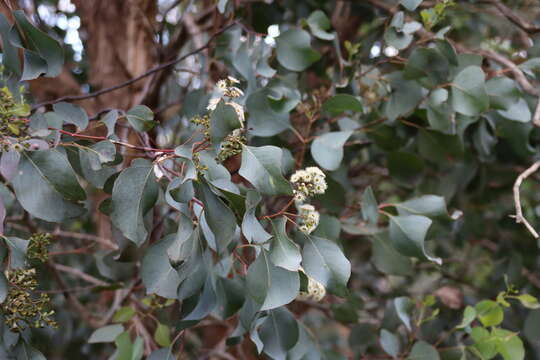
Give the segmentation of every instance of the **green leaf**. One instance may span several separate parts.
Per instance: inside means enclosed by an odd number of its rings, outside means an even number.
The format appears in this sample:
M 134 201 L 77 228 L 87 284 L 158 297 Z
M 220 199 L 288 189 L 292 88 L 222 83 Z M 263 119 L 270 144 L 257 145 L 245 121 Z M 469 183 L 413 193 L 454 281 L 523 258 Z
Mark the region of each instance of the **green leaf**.
M 205 183 L 201 183 L 196 186 L 198 197 L 204 204 L 204 218 L 214 236 L 216 244 L 216 252 L 223 253 L 227 248 L 227 247 L 233 239 L 237 227 L 235 215 L 229 207 L 225 205 L 221 199 L 211 191 L 210 187 Z
M 154 335 L 154 339 L 158 345 L 162 346 L 163 347 L 169 347 L 171 344 L 171 329 L 167 326 L 161 323 L 158 323 L 158 325 L 155 331 Z
M 456 75 L 452 82 L 452 105 L 455 111 L 467 116 L 475 116 L 485 111 L 489 108 L 489 96 L 488 98 L 485 82 L 485 75 L 482 69 L 478 66 L 473 65 L 465 68 Z
M 398 356 L 401 347 L 400 342 L 398 337 L 385 329 L 382 329 L 380 333 L 380 339 L 379 339 L 381 346 L 386 353 L 391 356 L 395 358 Z
M 211 115 L 210 120 L 210 135 L 212 143 L 217 145 L 228 135 L 235 129 L 240 128 L 242 125 L 239 120 L 236 112 L 234 108 L 230 105 L 225 104 L 223 101 L 220 101 Z
M 86 211 L 78 203 L 86 198 L 85 192 L 78 183 L 76 176 L 65 155 L 55 149 L 21 153 L 21 161 L 18 168 L 18 173 L 12 182 L 17 199 L 25 210 L 35 217 L 52 222 L 59 222 L 82 215 Z
M 275 265 L 290 271 L 298 271 L 302 259 L 298 245 L 293 242 L 287 235 L 286 230 L 287 219 L 283 216 L 272 222 L 273 236 L 270 247 L 270 258 Z
M 352 131 L 343 131 L 341 132 L 332 132 L 326 133 L 316 138 L 311 145 L 311 153 L 315 161 L 323 168 L 330 171 L 336 170 L 339 166 L 343 158 L 343 146 L 352 133 Z
M 325 101 L 323 105 L 323 109 L 333 115 L 338 115 L 346 111 L 359 112 L 363 110 L 362 104 L 358 98 L 352 95 L 346 94 L 338 94 Z
M 162 297 L 173 299 L 177 298 L 177 288 L 180 283 L 180 279 L 176 270 L 170 264 L 167 252 L 170 247 L 175 241 L 175 235 L 171 234 L 147 248 L 141 264 L 141 273 L 142 281 L 148 294 L 154 293 Z
M 62 69 L 64 61 L 64 56 L 62 48 L 58 42 L 31 24 L 26 17 L 22 10 L 15 10 L 13 15 L 18 26 L 17 29 L 23 32 L 28 42 L 28 49 L 33 50 L 32 57 L 34 62 L 39 56 L 46 65 L 43 72 L 46 77 L 55 77 L 59 75 Z M 37 73 L 33 71 L 33 77 L 25 77 L 24 73 L 21 80 L 30 80 L 35 78 L 41 74 L 35 74 Z M 26 55 L 29 51 L 25 51 L 25 74 L 26 72 Z
M 143 159 L 136 159 L 132 163 L 130 167 L 123 170 L 115 181 L 112 193 L 112 208 L 111 219 L 114 225 L 129 239 L 139 246 L 146 240 L 148 233 L 144 224 L 144 217 L 157 201 L 159 189 L 155 177 L 152 163 Z
M 467 306 L 464 311 L 462 322 L 460 324 L 456 326 L 456 328 L 461 329 L 468 327 L 473 322 L 477 315 L 476 309 L 471 306 Z
M 313 236 L 306 236 L 306 241 L 302 253 L 302 263 L 306 274 L 318 281 L 326 288 L 339 294 L 343 294 L 351 273 L 351 264 L 337 244 L 326 239 Z
M 242 225 L 242 232 L 246 238 L 250 243 L 263 243 L 267 241 L 272 237 L 263 227 L 260 223 L 256 216 L 256 210 L 258 205 L 262 199 L 261 195 L 257 191 L 253 190 L 248 190 L 246 194 L 246 211 L 243 218 Z
M 422 0 L 401 0 L 400 2 L 406 9 L 410 11 L 414 11 L 422 2 Z
M 492 332 L 492 336 L 497 338 L 496 346 L 498 351 L 502 356 L 504 360 L 523 360 L 525 357 L 525 352 L 524 345 L 518 334 L 504 329 L 493 328 Z
M 123 306 L 116 311 L 112 319 L 112 322 L 119 323 L 123 323 L 127 322 L 132 319 L 132 318 L 135 314 L 135 310 L 133 307 L 127 306 Z
M 440 356 L 435 347 L 424 341 L 417 341 L 414 345 L 407 359 L 408 360 L 440 360 Z
M 87 128 L 89 120 L 86 111 L 81 107 L 77 105 L 69 103 L 64 102 L 60 102 L 53 105 L 53 109 L 56 115 L 60 117 L 64 123 L 73 124 L 77 126 L 79 130 L 83 130 Z
M 475 305 L 475 309 L 477 313 L 478 318 L 483 325 L 487 327 L 490 326 L 494 326 L 498 325 L 503 321 L 504 317 L 504 313 L 502 308 L 497 302 L 490 300 L 484 300 Z
M 298 324 L 294 316 L 285 308 L 280 308 L 269 311 L 266 318 L 258 330 L 260 338 L 263 344 L 263 352 L 273 359 L 286 359 L 287 352 L 297 344 L 299 337 L 299 329 Z
M 498 351 L 496 345 L 496 341 L 493 341 L 492 337 L 488 330 L 482 327 L 474 327 L 471 332 L 471 336 L 474 341 L 473 349 L 475 349 L 480 355 L 480 359 L 491 359 L 496 355 Z
M 267 137 L 276 135 L 290 127 L 289 116 L 289 112 L 277 112 L 272 108 L 270 94 L 272 90 L 261 89 L 250 94 L 246 101 L 246 108 L 249 114 L 248 124 L 250 129 L 250 133 L 256 136 Z
M 260 192 L 267 195 L 292 195 L 292 190 L 291 185 L 282 175 L 282 170 L 283 153 L 280 148 L 273 146 L 252 147 L 243 145 L 241 166 L 239 172 L 240 175 L 247 180 Z
M 539 303 L 537 298 L 529 294 L 522 294 L 511 298 L 514 298 L 520 301 L 523 306 L 529 309 L 539 309 L 540 307 L 540 303 Z
M 331 27 L 330 21 L 324 12 L 320 10 L 316 10 L 310 14 L 310 15 L 307 19 L 307 23 L 313 35 L 318 38 L 324 40 L 332 40 L 336 37 L 334 34 L 327 32 Z
M 312 49 L 310 44 L 311 40 L 309 33 L 300 29 L 290 29 L 280 34 L 281 35 L 276 39 L 277 47 L 277 58 L 280 64 L 289 70 L 296 71 L 303 71 L 315 62 L 319 60 L 321 56 L 318 52 Z
M 428 255 L 425 250 L 424 244 L 427 232 L 432 223 L 430 219 L 424 216 L 414 215 L 405 215 L 401 216 L 391 216 L 389 229 L 390 233 L 390 237 L 395 248 L 404 255 L 421 259 L 432 261 L 440 265 L 442 264 L 442 259 Z
M 297 272 L 292 272 L 276 266 L 270 260 L 270 256 L 266 250 L 262 249 L 254 262 L 249 267 L 246 279 L 247 292 L 255 302 L 261 305 L 260 311 L 267 310 L 276 308 L 289 303 L 295 299 L 298 293 L 300 286 L 299 276 Z
M 126 116 L 129 123 L 136 131 L 141 132 L 146 132 L 153 128 L 157 124 L 154 120 L 154 114 L 151 109 L 146 106 L 142 105 L 137 105 L 127 111 Z
M 371 259 L 377 269 L 385 274 L 402 276 L 411 275 L 413 269 L 411 260 L 397 252 L 393 246 L 388 236 L 388 233 L 376 234 L 373 241 L 372 258 Z
M 138 336 L 133 344 L 130 337 L 129 331 L 125 331 L 118 336 L 115 340 L 115 344 L 117 348 L 117 351 L 115 360 L 138 360 L 142 359 L 144 350 L 144 345 L 142 339 Z
M 444 197 L 433 195 L 424 195 L 417 198 L 411 199 L 401 203 L 395 204 L 397 210 L 400 215 L 423 215 L 429 217 L 434 217 L 448 215 L 446 204 Z
M 112 342 L 124 331 L 124 327 L 120 324 L 116 324 L 114 325 L 108 325 L 97 329 L 93 332 L 87 342 L 91 344 L 96 343 L 107 343 Z

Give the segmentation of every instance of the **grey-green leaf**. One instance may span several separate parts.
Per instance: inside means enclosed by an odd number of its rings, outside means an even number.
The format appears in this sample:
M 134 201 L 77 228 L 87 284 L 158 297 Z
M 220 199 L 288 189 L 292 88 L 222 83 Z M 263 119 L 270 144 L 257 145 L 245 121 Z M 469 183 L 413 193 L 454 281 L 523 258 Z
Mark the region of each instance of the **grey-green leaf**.
M 167 251 L 174 243 L 176 235 L 170 235 L 147 248 L 141 264 L 141 273 L 142 281 L 146 289 L 147 293 L 154 293 L 162 297 L 174 299 L 177 295 L 177 288 L 180 283 L 180 279 L 176 270 L 170 264 Z
M 300 29 L 291 29 L 284 32 L 276 39 L 277 45 L 277 58 L 281 65 L 289 70 L 296 71 L 303 71 L 315 62 L 319 60 L 321 56 L 318 52 L 312 49 L 310 44 L 311 40 L 309 33 Z
M 83 214 L 85 209 L 76 202 L 84 200 L 86 196 L 84 191 L 79 184 L 75 174 L 65 155 L 55 149 L 22 153 L 17 175 L 12 182 L 18 200 L 26 211 L 38 218 L 52 222 L 60 222 L 67 219 L 77 217 Z
M 331 26 L 330 21 L 324 12 L 320 10 L 316 10 L 310 14 L 310 15 L 307 19 L 307 23 L 313 35 L 318 38 L 324 40 L 333 40 L 336 36 L 333 34 L 328 32 Z
M 243 146 L 241 167 L 238 173 L 247 180 L 260 192 L 267 195 L 292 195 L 292 190 L 291 185 L 283 176 L 281 171 L 282 167 L 283 152 L 279 147 L 273 146 L 253 147 L 247 146 Z
M 264 345 L 263 350 L 270 358 L 277 360 L 285 360 L 287 357 L 287 352 L 295 346 L 299 338 L 299 331 L 298 324 L 294 316 L 285 308 L 281 307 L 270 311 L 269 312 L 267 317 L 259 329 L 259 335 L 261 340 Z
M 467 116 L 476 116 L 489 108 L 489 96 L 488 98 L 485 82 L 485 75 L 482 69 L 478 66 L 471 65 L 465 68 L 456 75 L 452 82 L 452 105 L 455 111 Z
M 65 102 L 60 102 L 53 105 L 53 109 L 56 114 L 62 119 L 64 123 L 73 124 L 77 126 L 80 130 L 84 130 L 88 125 L 89 120 L 86 111 L 81 107 L 77 105 Z
M 121 334 L 124 330 L 123 325 L 119 324 L 112 325 L 108 325 L 97 329 L 93 332 L 87 342 L 91 344 L 96 343 L 105 343 L 114 342 L 117 336 Z
M 62 69 L 64 61 L 64 57 L 62 48 L 58 42 L 40 30 L 29 22 L 22 10 L 17 10 L 13 12 L 14 17 L 19 29 L 23 31 L 25 36 L 31 45 L 30 49 L 38 54 L 46 62 L 47 68 L 46 66 L 45 76 L 50 77 L 55 77 L 59 75 Z M 29 80 L 33 78 L 25 78 L 25 80 Z
M 411 351 L 407 360 L 439 360 L 440 358 L 439 354 L 435 348 L 427 342 L 423 341 L 417 341 L 414 345 Z
M 273 232 L 273 238 L 270 247 L 270 258 L 275 265 L 291 271 L 298 271 L 302 259 L 298 245 L 291 240 L 287 235 L 286 228 L 287 219 L 284 217 L 280 217 L 280 218 L 272 222 Z
M 392 216 L 390 219 L 390 237 L 395 248 L 404 255 L 432 261 L 440 265 L 442 264 L 442 259 L 428 255 L 425 250 L 424 242 L 429 228 L 432 222 L 430 219 L 424 216 L 416 215 L 405 215 L 401 216 Z
M 400 342 L 398 337 L 385 329 L 382 329 L 380 333 L 380 342 L 381 346 L 386 353 L 391 356 L 395 358 L 399 354 L 401 346 Z
M 286 270 L 280 267 L 275 266 L 270 260 L 270 256 L 266 250 L 262 249 L 257 258 L 249 267 L 246 280 L 247 292 L 255 302 L 261 305 L 260 310 L 267 310 L 276 308 L 289 303 L 295 299 L 298 293 L 300 286 L 299 273 Z
M 159 189 L 154 173 L 152 163 L 143 159 L 137 159 L 132 162 L 130 167 L 123 170 L 115 181 L 112 194 L 112 208 L 111 219 L 113 223 L 125 236 L 136 244 L 141 245 L 147 238 L 148 232 L 144 224 L 144 217 L 148 211 L 152 208 L 157 200 Z
M 326 239 L 312 236 L 307 236 L 302 255 L 302 263 L 306 273 L 329 289 L 336 292 L 342 293 L 346 286 L 351 273 L 351 267 L 350 263 L 337 244 Z
M 151 109 L 146 106 L 142 105 L 137 105 L 127 111 L 126 116 L 129 123 L 136 131 L 140 132 L 144 132 L 148 131 L 154 127 L 156 123 L 154 120 L 154 114 Z
M 401 0 L 401 4 L 408 10 L 410 11 L 414 11 L 422 2 L 422 0 Z
M 342 131 L 340 132 L 332 132 L 326 133 L 316 138 L 311 145 L 311 153 L 315 161 L 322 167 L 331 171 L 336 170 L 339 166 L 343 158 L 343 146 L 352 133 L 352 131 Z
M 246 238 L 250 243 L 263 243 L 267 241 L 272 237 L 263 227 L 260 223 L 256 216 L 256 211 L 257 207 L 261 200 L 261 195 L 257 191 L 253 190 L 248 190 L 246 194 L 246 211 L 243 217 L 242 226 L 242 232 Z
M 210 133 L 211 139 L 213 144 L 218 144 L 229 134 L 235 129 L 240 128 L 241 124 L 238 118 L 238 116 L 234 108 L 230 105 L 225 104 L 223 101 L 220 101 L 215 109 L 212 113 L 210 119 Z

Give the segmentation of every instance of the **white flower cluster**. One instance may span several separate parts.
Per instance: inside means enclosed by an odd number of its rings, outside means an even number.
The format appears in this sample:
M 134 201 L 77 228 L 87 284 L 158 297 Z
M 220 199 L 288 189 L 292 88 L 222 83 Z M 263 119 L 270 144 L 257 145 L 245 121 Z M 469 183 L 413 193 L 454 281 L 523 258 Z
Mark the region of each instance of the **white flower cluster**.
M 315 230 L 319 223 L 320 215 L 318 211 L 316 211 L 314 206 L 310 204 L 302 204 L 298 206 L 299 222 L 299 230 L 306 234 L 309 234 Z
M 225 97 L 231 98 L 231 99 L 240 97 L 244 95 L 243 91 L 236 86 L 235 85 L 240 83 L 240 81 L 233 77 L 229 76 L 227 79 L 223 79 L 218 81 L 216 85 L 220 92 L 219 96 L 210 99 L 207 108 L 210 112 L 215 110 L 219 102 Z M 226 101 L 225 104 L 232 106 L 236 112 L 239 120 L 243 128 L 245 119 L 245 114 L 244 109 L 242 105 L 231 100 L 232 101 Z
M 296 299 L 305 301 L 306 300 L 312 300 L 318 302 L 324 298 L 326 294 L 326 290 L 324 286 L 319 282 L 306 274 L 308 281 L 307 287 L 307 291 L 300 291 Z M 302 268 L 299 270 L 305 273 Z
M 317 167 L 308 167 L 305 169 L 296 171 L 290 178 L 292 184 L 294 189 L 294 193 L 295 201 L 299 202 L 303 202 L 309 197 L 318 194 L 323 194 L 327 188 L 327 184 L 325 178 L 325 174 Z

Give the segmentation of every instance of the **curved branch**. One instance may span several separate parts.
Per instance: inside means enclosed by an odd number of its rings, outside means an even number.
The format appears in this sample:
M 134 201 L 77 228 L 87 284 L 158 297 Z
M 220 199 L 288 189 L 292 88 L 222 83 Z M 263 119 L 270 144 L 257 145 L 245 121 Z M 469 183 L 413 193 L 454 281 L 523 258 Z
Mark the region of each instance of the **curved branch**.
M 537 161 L 527 169 L 519 175 L 514 184 L 513 189 L 515 207 L 516 211 L 516 215 L 511 215 L 511 217 L 515 218 L 516 223 L 520 223 L 524 224 L 528 231 L 537 239 L 540 237 L 536 230 L 530 224 L 523 215 L 520 197 L 520 187 L 523 181 L 529 176 L 540 168 L 540 161 Z

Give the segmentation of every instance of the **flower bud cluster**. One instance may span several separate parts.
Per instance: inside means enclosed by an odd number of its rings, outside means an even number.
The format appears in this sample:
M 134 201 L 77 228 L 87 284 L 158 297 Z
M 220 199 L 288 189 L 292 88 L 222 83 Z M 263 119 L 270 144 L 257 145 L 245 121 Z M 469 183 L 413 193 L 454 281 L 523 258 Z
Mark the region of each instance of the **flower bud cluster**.
M 27 250 L 27 256 L 29 259 L 33 259 L 37 260 L 41 262 L 46 262 L 49 256 L 48 253 L 48 246 L 51 241 L 51 234 L 45 233 L 36 233 L 29 238 L 29 242 Z
M 6 323 L 12 331 L 21 331 L 29 327 L 38 328 L 42 328 L 46 326 L 57 327 L 57 323 L 50 318 L 55 314 L 54 310 L 48 310 L 50 307 L 50 299 L 47 294 L 42 293 L 37 297 L 32 295 L 37 286 L 36 271 L 33 267 L 29 269 L 16 269 L 8 271 L 6 274 L 10 287 L 6 298 L 2 306 L 2 311 L 4 315 Z
M 29 105 L 23 102 L 17 103 L 11 91 L 6 87 L 4 87 L 0 89 L 0 137 L 9 136 L 14 136 L 19 138 L 24 136 L 23 140 L 29 137 L 23 135 L 25 134 L 27 126 L 24 120 L 19 117 L 28 116 L 30 113 L 30 109 Z
M 290 180 L 293 186 L 295 201 L 300 202 L 305 201 L 308 197 L 324 193 L 328 187 L 325 178 L 325 174 L 317 167 L 308 167 L 305 169 L 296 171 L 290 178 Z
M 218 162 L 222 162 L 229 158 L 238 154 L 242 152 L 242 145 L 246 143 L 247 140 L 243 133 L 242 129 L 235 129 L 231 134 L 227 135 L 223 141 L 220 146 L 220 150 L 216 159 Z

